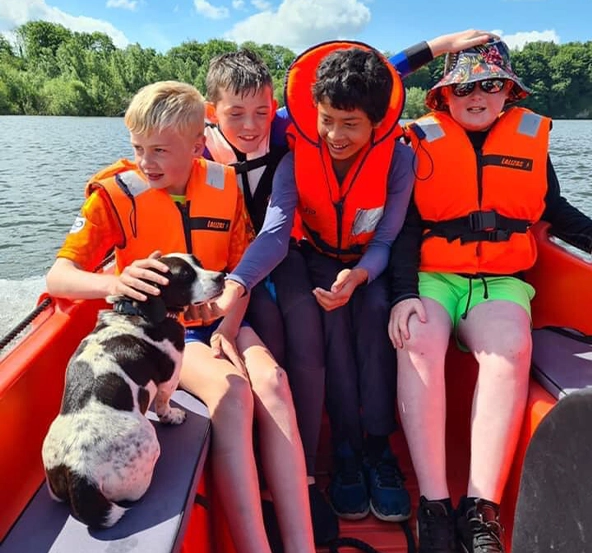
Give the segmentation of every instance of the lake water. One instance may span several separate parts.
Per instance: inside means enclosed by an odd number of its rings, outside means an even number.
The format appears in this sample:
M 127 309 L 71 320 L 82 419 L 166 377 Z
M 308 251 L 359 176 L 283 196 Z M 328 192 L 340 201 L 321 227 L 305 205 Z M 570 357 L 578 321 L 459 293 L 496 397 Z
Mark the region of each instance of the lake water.
M 99 118 L 0 116 L 0 338 L 4 335 L 35 307 L 37 297 L 44 289 L 44 275 L 50 266 L 84 199 L 84 186 L 88 178 L 98 170 L 119 158 L 133 156 L 122 118 Z M 551 155 L 565 196 L 585 213 L 592 215 L 592 121 L 556 121 L 551 140 Z

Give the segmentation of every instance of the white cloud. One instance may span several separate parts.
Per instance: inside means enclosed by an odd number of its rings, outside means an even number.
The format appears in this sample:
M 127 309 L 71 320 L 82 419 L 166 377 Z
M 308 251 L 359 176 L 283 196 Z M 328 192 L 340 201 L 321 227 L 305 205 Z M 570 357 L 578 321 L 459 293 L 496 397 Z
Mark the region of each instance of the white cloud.
M 245 1 L 243 0 L 232 0 L 232 7 L 235 9 L 239 10 L 244 8 L 245 6 Z
M 206 0 L 194 0 L 194 5 L 197 12 L 202 15 L 209 19 L 221 19 L 225 18 L 229 16 L 229 12 L 228 8 L 224 7 L 217 7 L 210 3 Z
M 526 43 L 541 41 L 553 42 L 559 44 L 561 39 L 555 30 L 533 31 L 523 31 L 512 34 L 505 34 L 500 30 L 492 31 L 501 36 L 501 37 L 511 49 L 523 49 Z
M 16 27 L 32 20 L 42 20 L 60 24 L 73 31 L 89 33 L 97 31 L 109 35 L 116 46 L 122 48 L 128 45 L 129 41 L 124 34 L 109 22 L 84 16 L 74 16 L 64 12 L 57 8 L 47 5 L 45 0 L 22 0 L 11 2 L 0 0 L 0 32 L 11 31 Z
M 225 34 L 225 38 L 240 43 L 248 41 L 281 45 L 299 51 L 313 44 L 328 40 L 352 38 L 359 34 L 370 21 L 371 14 L 369 9 L 362 0 L 306 0 L 283 0 L 276 11 L 263 11 L 235 24 L 233 28 Z
M 119 8 L 126 9 L 132 11 L 136 10 L 138 6 L 138 0 L 108 0 L 106 6 L 109 8 Z
M 269 11 L 272 7 L 272 3 L 266 0 L 251 0 L 251 4 L 257 9 L 260 11 Z

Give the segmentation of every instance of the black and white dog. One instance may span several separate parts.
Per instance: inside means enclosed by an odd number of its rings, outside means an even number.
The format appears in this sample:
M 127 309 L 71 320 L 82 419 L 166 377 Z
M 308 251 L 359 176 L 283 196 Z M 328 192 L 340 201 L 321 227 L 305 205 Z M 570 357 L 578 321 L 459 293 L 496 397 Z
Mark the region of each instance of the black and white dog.
M 169 267 L 167 286 L 159 286 L 161 293 L 141 303 L 124 297 L 111 298 L 115 308 L 100 312 L 96 327 L 81 343 L 69 362 L 60 413 L 53 422 L 43 443 L 42 456 L 50 493 L 55 500 L 67 502 L 74 517 L 91 527 L 109 527 L 116 523 L 126 510 L 115 502 L 126 500 L 137 500 L 147 491 L 160 450 L 154 427 L 144 414 L 155 399 L 155 410 L 161 422 L 178 425 L 185 420 L 186 412 L 170 406 L 169 400 L 178 383 L 184 346 L 184 328 L 177 318 L 189 305 L 209 301 L 221 293 L 224 285 L 224 274 L 203 269 L 195 258 L 186 254 L 170 254 L 159 259 Z

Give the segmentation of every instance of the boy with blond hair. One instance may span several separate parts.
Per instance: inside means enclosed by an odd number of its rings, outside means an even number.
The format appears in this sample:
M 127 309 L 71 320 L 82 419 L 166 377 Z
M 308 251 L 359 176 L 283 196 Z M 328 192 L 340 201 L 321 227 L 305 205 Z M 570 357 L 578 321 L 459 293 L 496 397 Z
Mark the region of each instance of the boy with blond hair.
M 160 292 L 154 284 L 166 284 L 166 266 L 158 261 L 159 254 L 180 251 L 191 253 L 209 270 L 232 270 L 242 256 L 249 239 L 243 198 L 232 169 L 204 159 L 204 102 L 200 93 L 191 85 L 174 81 L 164 81 L 145 86 L 133 97 L 124 119 L 135 155 L 134 163 L 123 159 L 95 175 L 86 186 L 87 198 L 77 219 L 47 276 L 47 289 L 52 295 L 74 299 L 88 299 L 122 295 L 141 301 Z M 247 553 L 271 553 L 263 524 L 257 475 L 252 446 L 252 417 L 257 417 L 262 438 L 264 472 L 276 505 L 285 552 L 314 552 L 311 524 L 307 506 L 304 460 L 290 393 L 285 375 L 253 330 L 241 323 L 248 299 L 245 295 L 225 317 L 210 324 L 186 319 L 186 345 L 180 384 L 202 399 L 209 409 L 213 426 L 211 450 L 214 478 L 227 515 L 232 536 L 238 550 Z M 115 249 L 116 269 L 114 273 L 92 273 L 111 249 Z

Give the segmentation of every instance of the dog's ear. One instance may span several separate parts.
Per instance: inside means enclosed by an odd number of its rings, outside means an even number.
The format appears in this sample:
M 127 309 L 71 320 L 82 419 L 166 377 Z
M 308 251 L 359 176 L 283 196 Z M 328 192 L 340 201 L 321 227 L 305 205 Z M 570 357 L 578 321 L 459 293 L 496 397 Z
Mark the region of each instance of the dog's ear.
M 136 302 L 137 307 L 147 319 L 156 324 L 161 323 L 166 319 L 167 313 L 167 308 L 163 299 L 159 296 L 148 295 L 148 300 L 141 302 Z

